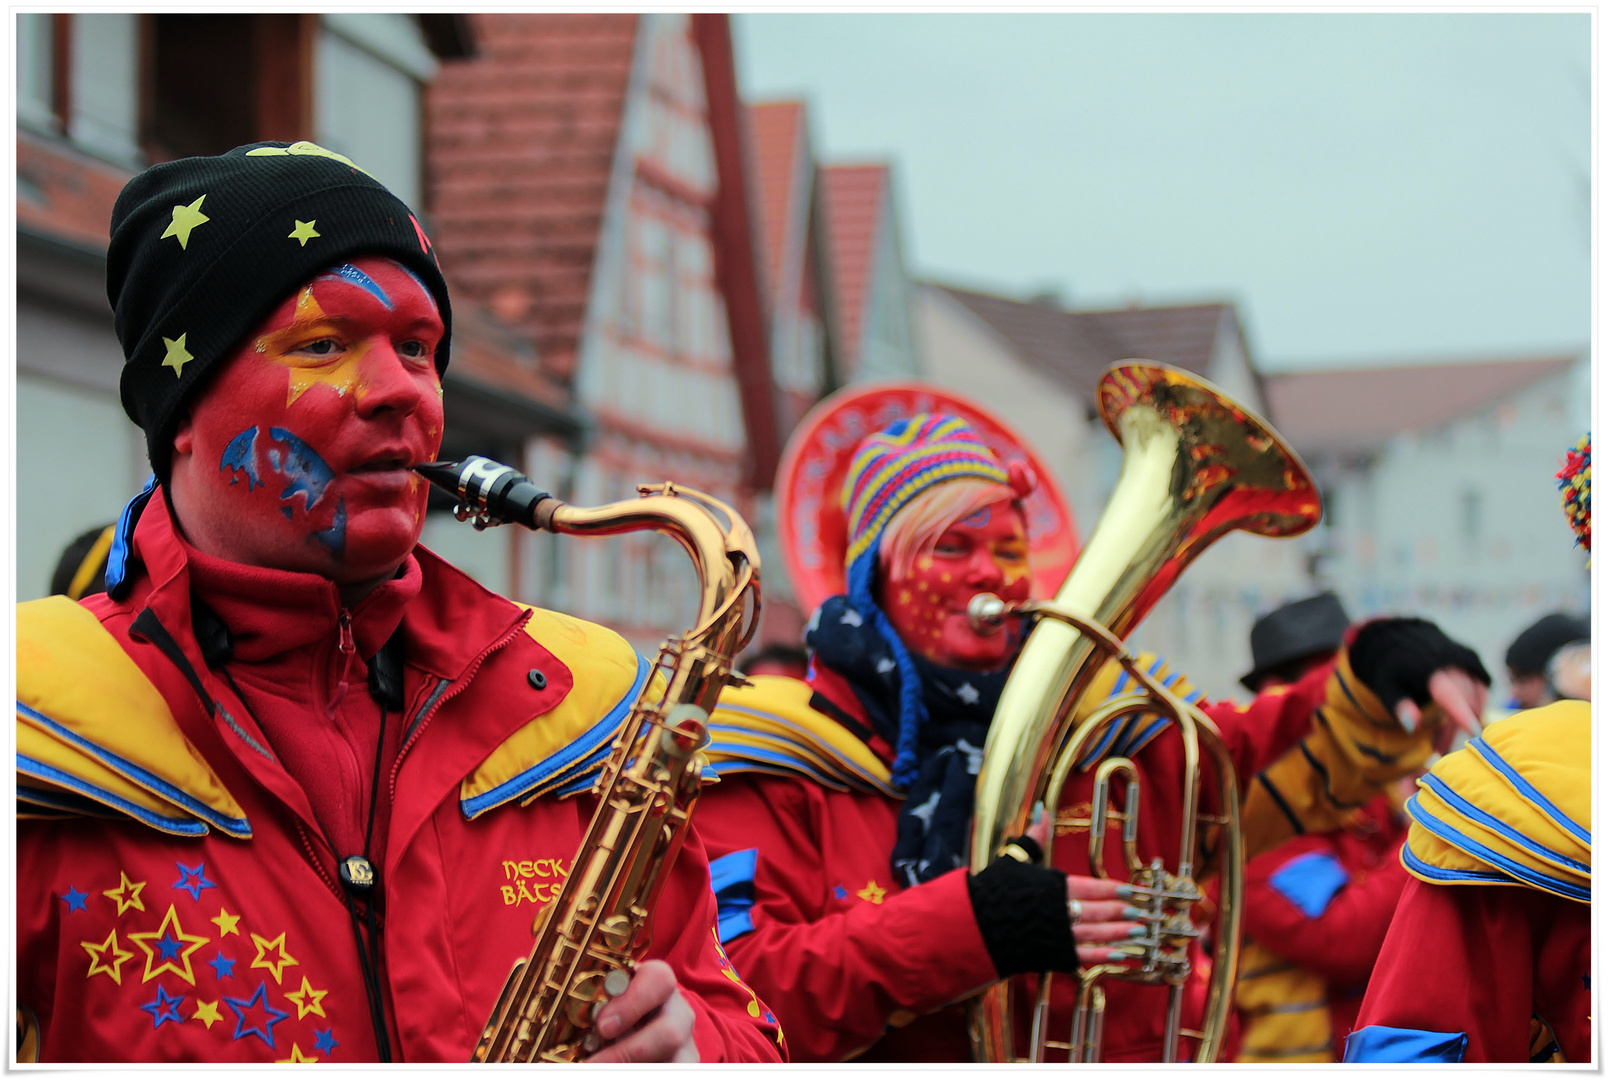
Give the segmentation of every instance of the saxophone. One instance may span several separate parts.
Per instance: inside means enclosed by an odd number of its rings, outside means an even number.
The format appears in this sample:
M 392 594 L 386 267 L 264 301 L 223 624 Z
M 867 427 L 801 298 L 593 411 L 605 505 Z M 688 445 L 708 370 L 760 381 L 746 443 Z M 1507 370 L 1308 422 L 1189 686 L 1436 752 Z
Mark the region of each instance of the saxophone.
M 759 558 L 752 532 L 737 513 L 709 496 L 668 483 L 638 488 L 641 497 L 584 509 L 564 504 L 509 467 L 475 455 L 461 462 L 434 462 L 414 466 L 421 475 L 457 497 L 456 516 L 480 529 L 506 523 L 568 535 L 603 536 L 653 529 L 676 540 L 693 559 L 702 588 L 695 626 L 661 644 L 655 668 L 613 745 L 593 789 L 599 804 L 574 858 L 571 874 L 535 920 L 532 952 L 515 964 L 471 1057 L 472 1062 L 575 1062 L 598 1047 L 592 1020 L 603 1003 L 627 990 L 635 963 L 648 948 L 654 904 L 683 841 L 700 789 L 709 714 L 722 690 L 734 680 L 730 664 L 755 632 L 760 604 Z

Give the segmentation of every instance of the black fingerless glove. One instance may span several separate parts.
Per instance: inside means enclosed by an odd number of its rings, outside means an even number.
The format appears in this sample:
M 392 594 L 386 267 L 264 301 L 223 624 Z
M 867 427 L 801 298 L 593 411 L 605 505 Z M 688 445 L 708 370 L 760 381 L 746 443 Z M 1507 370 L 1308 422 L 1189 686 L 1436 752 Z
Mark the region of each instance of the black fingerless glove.
M 1048 970 L 1073 973 L 1077 967 L 1076 945 L 1067 909 L 1067 888 L 1065 872 L 1002 856 L 968 879 L 968 888 L 974 915 L 991 959 L 1001 977 Z M 1041 857 L 1037 843 L 1023 836 L 1012 841 L 1036 858 Z
M 1431 703 L 1428 681 L 1434 672 L 1444 667 L 1457 667 L 1488 687 L 1492 681 L 1478 655 L 1471 649 L 1449 638 L 1434 623 L 1418 618 L 1392 618 L 1369 622 L 1360 628 L 1348 651 L 1350 666 L 1355 675 L 1392 711 L 1401 699 L 1408 698 L 1421 707 Z

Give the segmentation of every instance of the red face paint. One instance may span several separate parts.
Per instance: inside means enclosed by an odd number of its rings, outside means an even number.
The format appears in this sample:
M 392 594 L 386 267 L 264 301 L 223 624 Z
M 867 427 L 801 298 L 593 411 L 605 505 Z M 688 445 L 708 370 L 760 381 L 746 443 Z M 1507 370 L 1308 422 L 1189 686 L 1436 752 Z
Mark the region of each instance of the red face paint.
M 171 486 L 178 515 L 191 542 L 209 554 L 245 564 L 317 573 L 347 585 L 382 579 L 395 571 L 419 539 L 428 486 L 409 466 L 436 457 L 443 429 L 441 389 L 433 357 L 445 330 L 432 295 L 414 275 L 392 260 L 367 256 L 327 271 L 301 287 L 241 343 L 177 429 Z
M 990 671 L 1001 666 L 1013 652 L 1020 635 L 1013 627 L 1006 632 L 983 636 L 973 629 L 965 611 L 972 597 L 981 592 L 992 592 L 1007 601 L 1024 601 L 1030 596 L 1031 582 L 1025 524 L 1020 510 L 1005 498 L 988 506 L 942 533 L 931 551 L 917 556 L 909 578 L 883 583 L 882 608 L 908 649 L 941 666 Z

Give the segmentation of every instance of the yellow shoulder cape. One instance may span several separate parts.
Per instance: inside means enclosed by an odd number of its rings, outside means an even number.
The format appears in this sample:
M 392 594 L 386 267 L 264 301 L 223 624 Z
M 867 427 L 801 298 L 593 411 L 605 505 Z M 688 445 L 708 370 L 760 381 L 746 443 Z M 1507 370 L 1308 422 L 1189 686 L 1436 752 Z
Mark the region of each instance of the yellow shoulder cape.
M 214 828 L 236 838 L 250 838 L 251 827 L 238 803 L 194 746 L 184 737 L 163 697 L 89 610 L 59 595 L 17 605 L 17 725 L 18 817 L 31 818 L 82 816 L 127 817 L 173 835 L 202 836 Z M 525 630 L 564 663 L 574 675 L 574 687 L 558 706 L 526 723 L 500 744 L 460 786 L 460 803 L 470 819 L 506 802 L 553 794 L 563 797 L 588 789 L 652 670 L 622 637 L 602 627 L 533 608 Z
M 753 676 L 749 686 L 724 691 L 711 718 L 711 744 L 707 752 L 713 771 L 722 776 L 746 772 L 801 777 L 833 790 L 872 792 L 898 798 L 903 794 L 892 786 L 889 768 L 864 743 L 835 720 L 810 707 L 811 687 L 802 681 L 779 676 Z M 1084 769 L 1107 755 L 1133 755 L 1164 729 L 1169 721 L 1152 715 L 1134 715 L 1111 725 L 1079 764 Z M 1132 692 L 1132 679 L 1113 661 L 1100 670 L 1078 710 L 1084 716 L 1104 700 Z M 1144 653 L 1139 658 L 1145 669 L 1173 692 L 1193 703 L 1201 697 L 1180 674 L 1169 671 L 1164 661 Z
M 166 833 L 200 836 L 216 828 L 234 837 L 248 838 L 252 831 L 240 807 L 199 753 L 181 733 L 164 699 L 91 612 L 61 595 L 17 605 L 17 792 L 19 817 L 128 816 Z
M 574 679 L 571 691 L 554 709 L 535 717 L 512 734 L 461 784 L 460 799 L 464 814 L 471 819 L 516 799 L 523 805 L 548 793 L 564 798 L 589 789 L 654 670 L 622 636 L 607 628 L 543 609 L 527 608 L 532 612 L 525 631 L 569 668 Z M 662 676 L 655 676 L 655 684 L 662 687 Z
M 1590 707 L 1586 702 L 1563 701 L 1517 714 L 1494 725 L 1460 751 L 1447 755 L 1419 780 L 1419 790 L 1406 806 L 1413 823 L 1401 858 L 1413 875 L 1432 884 L 1500 884 L 1532 887 L 1580 902 L 1590 901 L 1591 842 Z
M 784 676 L 752 676 L 749 686 L 728 688 L 721 696 L 710 721 L 711 742 L 706 752 L 712 770 L 721 777 L 743 772 L 803 777 L 833 790 L 870 792 L 898 798 L 901 794 L 891 785 L 889 768 L 864 743 L 835 720 L 810 707 L 811 687 L 805 682 Z

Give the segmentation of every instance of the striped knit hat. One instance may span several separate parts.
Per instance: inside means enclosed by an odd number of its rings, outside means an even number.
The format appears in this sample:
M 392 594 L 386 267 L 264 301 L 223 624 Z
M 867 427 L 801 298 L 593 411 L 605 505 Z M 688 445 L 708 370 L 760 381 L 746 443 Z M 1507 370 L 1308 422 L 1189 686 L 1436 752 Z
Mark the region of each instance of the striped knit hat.
M 861 441 L 845 477 L 841 500 L 846 517 L 849 541 L 846 556 L 848 602 L 863 618 L 871 621 L 892 652 L 900 673 L 900 722 L 892 782 L 905 788 L 915 779 L 917 733 L 927 717 L 919 675 L 899 636 L 875 602 L 873 588 L 880 539 L 890 520 L 916 497 L 937 483 L 965 477 L 1011 484 L 1009 473 L 972 427 L 956 415 L 920 414 L 898 421 Z
M 1569 523 L 1577 538 L 1576 545 L 1584 547 L 1588 554 L 1588 566 L 1591 543 L 1590 526 L 1590 483 L 1591 461 L 1590 434 L 1588 433 L 1569 451 L 1565 465 L 1555 476 L 1562 494 L 1562 505 Z

